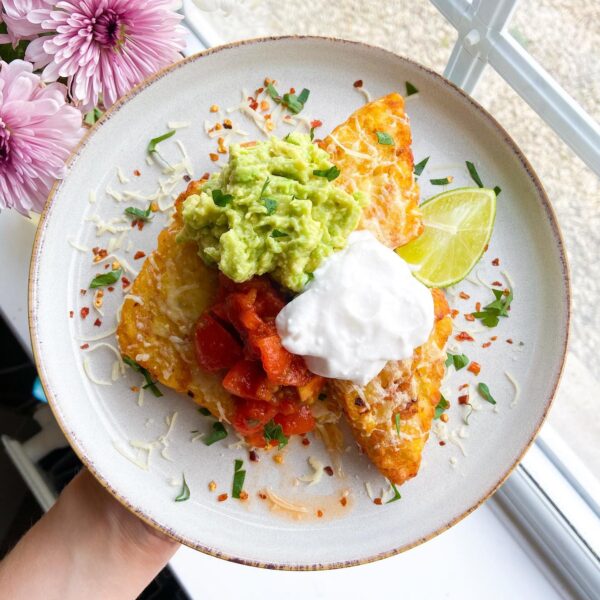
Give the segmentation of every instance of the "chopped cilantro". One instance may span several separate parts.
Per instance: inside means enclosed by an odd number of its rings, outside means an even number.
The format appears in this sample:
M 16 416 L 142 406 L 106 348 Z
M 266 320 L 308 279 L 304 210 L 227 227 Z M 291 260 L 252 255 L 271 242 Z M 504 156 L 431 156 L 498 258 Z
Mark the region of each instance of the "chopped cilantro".
M 430 157 L 426 157 L 414 166 L 413 172 L 416 177 L 419 177 L 422 173 L 426 166 L 428 162 Z
M 220 207 L 225 207 L 228 203 L 232 201 L 233 196 L 229 194 L 223 194 L 222 190 L 216 189 L 212 189 L 212 197 L 214 204 Z
M 271 237 L 275 238 L 286 237 L 289 235 L 285 232 L 275 229 L 274 229 L 271 234 Z
M 394 495 L 391 499 L 386 501 L 386 504 L 396 501 L 400 499 L 401 499 L 401 495 L 398 490 L 394 483 L 390 482 L 391 487 L 394 491 Z
M 240 493 L 242 492 L 246 474 L 246 470 L 242 470 L 243 461 L 239 459 L 236 459 L 234 465 L 234 474 L 232 488 L 232 497 L 239 499 L 240 497 Z
M 508 317 L 508 310 L 513 299 L 513 293 L 512 288 L 506 296 L 503 290 L 492 289 L 495 299 L 495 300 L 483 308 L 483 310 L 478 312 L 473 313 L 474 317 L 481 320 L 484 325 L 491 328 L 498 326 L 500 316 L 501 317 Z
M 380 131 L 375 131 L 377 138 L 379 144 L 384 145 L 394 145 L 394 141 L 390 134 Z
M 481 382 L 478 385 L 478 390 L 482 397 L 488 402 L 495 405 L 496 401 L 491 394 L 489 388 L 485 383 Z
M 163 141 L 173 136 L 176 132 L 176 130 L 171 130 L 166 133 L 160 136 L 151 139 L 149 143 L 146 151 L 150 154 L 157 152 L 157 145 Z
M 264 427 L 264 436 L 267 444 L 272 441 L 278 441 L 278 448 L 281 449 L 286 446 L 288 442 L 288 438 L 284 434 L 281 425 L 276 423 L 271 419 Z
M 118 268 L 107 273 L 104 273 L 95 277 L 91 282 L 89 287 L 92 289 L 98 288 L 114 284 L 119 280 L 122 274 L 122 269 Z
M 340 170 L 334 165 L 328 169 L 320 170 L 313 170 L 313 175 L 321 177 L 325 177 L 328 181 L 332 181 L 336 179 L 340 174 Z
M 450 352 L 447 352 L 447 358 L 445 363 L 447 367 L 453 365 L 457 371 L 463 368 L 469 364 L 469 359 L 466 355 L 462 354 L 454 354 Z
M 123 355 L 122 360 L 135 371 L 141 374 L 145 378 L 146 383 L 143 387 L 144 389 L 148 388 L 151 390 L 155 397 L 162 397 L 163 395 L 159 388 L 156 385 L 156 381 L 152 379 L 152 378 L 148 370 L 143 367 L 136 362 L 128 356 Z
M 151 204 L 148 209 L 144 210 L 134 207 L 127 207 L 124 211 L 126 215 L 134 217 L 135 219 L 147 222 L 152 219 L 152 215 Z
M 405 82 L 406 92 L 406 97 L 419 93 L 419 90 L 411 83 L 407 81 Z
M 222 423 L 217 421 L 212 426 L 212 431 L 203 439 L 205 445 L 209 446 L 221 440 L 226 438 L 228 434 L 227 431 Z
M 438 403 L 435 408 L 434 417 L 434 419 L 439 419 L 442 414 L 450 407 L 450 404 L 441 393 L 440 395 L 440 399 Z
M 187 501 L 190 497 L 190 490 L 186 481 L 185 476 L 186 475 L 182 474 L 183 479 L 181 493 L 175 498 L 175 502 L 180 502 Z

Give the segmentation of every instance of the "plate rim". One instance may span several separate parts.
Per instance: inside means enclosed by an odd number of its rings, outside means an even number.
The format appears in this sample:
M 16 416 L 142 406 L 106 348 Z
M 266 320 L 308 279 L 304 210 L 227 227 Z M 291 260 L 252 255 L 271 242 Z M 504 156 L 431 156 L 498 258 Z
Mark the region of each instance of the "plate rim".
M 565 244 L 555 211 L 538 176 L 526 156 L 502 125 L 480 104 L 462 89 L 442 75 L 410 58 L 374 44 L 330 36 L 300 35 L 281 35 L 249 38 L 212 47 L 184 58 L 161 69 L 136 85 L 126 94 L 117 100 L 83 136 L 65 162 L 66 177 L 54 182 L 40 216 L 34 240 L 28 276 L 28 323 L 34 362 L 51 410 L 63 434 L 82 463 L 92 474 L 104 489 L 126 508 L 148 525 L 174 540 L 191 548 L 217 558 L 243 565 L 282 571 L 318 571 L 338 569 L 372 563 L 401 553 L 420 545 L 446 531 L 468 516 L 490 498 L 514 471 L 535 440 L 555 399 L 564 370 L 571 329 L 572 296 L 569 264 Z M 290 564 L 266 562 L 238 557 L 201 544 L 159 523 L 117 491 L 110 484 L 95 468 L 93 459 L 87 457 L 79 444 L 78 437 L 74 431 L 69 431 L 62 419 L 61 410 L 50 391 L 42 365 L 34 306 L 37 287 L 34 277 L 38 266 L 41 240 L 46 227 L 49 210 L 68 175 L 71 166 L 99 129 L 126 103 L 156 81 L 187 64 L 230 49 L 270 42 L 299 41 L 330 42 L 334 44 L 356 46 L 380 52 L 397 61 L 410 64 L 435 79 L 468 102 L 473 110 L 479 112 L 502 137 L 521 164 L 534 187 L 545 211 L 559 255 L 562 274 L 565 312 L 563 316 L 565 324 L 564 339 L 559 366 L 551 392 L 546 400 L 541 417 L 535 425 L 530 438 L 518 453 L 516 458 L 495 484 L 488 489 L 472 506 L 440 527 L 420 538 L 392 549 L 363 558 L 327 563 Z

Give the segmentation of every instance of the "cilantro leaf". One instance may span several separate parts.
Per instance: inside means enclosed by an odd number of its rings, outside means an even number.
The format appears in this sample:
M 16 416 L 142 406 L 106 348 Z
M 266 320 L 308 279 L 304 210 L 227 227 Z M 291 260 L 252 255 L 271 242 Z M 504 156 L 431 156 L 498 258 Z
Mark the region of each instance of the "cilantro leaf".
M 239 459 L 236 459 L 234 465 L 234 474 L 232 486 L 232 497 L 238 499 L 240 498 L 240 493 L 242 492 L 246 474 L 246 470 L 242 470 L 243 461 Z
M 435 408 L 434 417 L 432 418 L 436 419 L 439 419 L 442 414 L 450 407 L 450 403 L 446 400 L 444 396 L 440 394 L 440 399 L 438 403 Z
M 508 310 L 513 299 L 513 289 L 509 290 L 508 294 L 505 294 L 503 290 L 493 289 L 494 301 L 484 307 L 483 310 L 473 313 L 474 317 L 481 320 L 484 325 L 490 328 L 496 327 L 498 325 L 500 317 L 508 317 L 509 313 Z
M 135 371 L 141 374 L 144 378 L 146 382 L 143 388 L 145 389 L 149 388 L 151 390 L 155 397 L 162 397 L 163 395 L 159 388 L 156 385 L 156 381 L 152 379 L 149 371 L 140 365 L 134 360 L 127 356 L 123 355 L 122 357 L 123 361 Z
M 478 390 L 482 397 L 488 402 L 494 405 L 496 404 L 496 401 L 491 394 L 489 388 L 485 383 L 481 382 L 478 385 Z
M 394 141 L 390 134 L 380 131 L 375 131 L 377 138 L 379 144 L 384 145 L 394 145 Z
M 464 354 L 454 354 L 450 352 L 447 352 L 447 358 L 445 363 L 447 367 L 453 365 L 457 371 L 465 367 L 470 362 L 468 357 Z
M 387 501 L 386 500 L 386 504 L 396 501 L 400 499 L 401 499 L 401 495 L 398 490 L 394 483 L 390 482 L 390 484 L 394 491 L 394 497 Z
M 157 145 L 163 141 L 173 136 L 176 132 L 176 130 L 171 130 L 166 133 L 160 136 L 151 139 L 148 145 L 147 150 L 148 154 L 157 153 Z
M 318 170 L 313 170 L 313 175 L 321 177 L 325 177 L 328 181 L 332 181 L 336 179 L 340 174 L 340 170 L 334 165 L 328 169 Z
M 212 197 L 213 201 L 216 205 L 220 207 L 224 207 L 233 200 L 233 196 L 229 194 L 223 194 L 222 190 L 216 189 L 212 189 Z
M 407 81 L 405 82 L 406 92 L 406 97 L 419 93 L 419 90 L 411 83 Z
M 418 177 L 421 175 L 426 166 L 428 162 L 430 157 L 426 157 L 426 158 L 422 160 L 414 166 L 413 171 L 415 176 Z
M 191 494 L 190 495 L 190 490 L 186 481 L 185 476 L 186 475 L 182 474 L 183 480 L 182 484 L 182 488 L 180 494 L 175 498 L 175 502 L 181 502 L 186 501 L 190 498 Z
M 92 280 L 89 286 L 92 289 L 98 288 L 114 284 L 119 280 L 123 272 L 121 268 L 99 275 L 98 275 Z
M 275 423 L 272 418 L 264 427 L 263 433 L 267 444 L 272 441 L 278 441 L 278 448 L 281 449 L 286 446 L 288 442 L 288 438 L 284 434 L 281 425 Z
M 147 222 L 152 219 L 152 213 L 151 206 L 149 206 L 148 209 L 144 210 L 134 207 L 127 207 L 124 211 L 125 215 L 131 216 L 135 219 Z
M 227 431 L 222 423 L 217 421 L 212 426 L 212 430 L 203 440 L 205 445 L 209 446 L 221 440 L 226 438 L 228 434 Z

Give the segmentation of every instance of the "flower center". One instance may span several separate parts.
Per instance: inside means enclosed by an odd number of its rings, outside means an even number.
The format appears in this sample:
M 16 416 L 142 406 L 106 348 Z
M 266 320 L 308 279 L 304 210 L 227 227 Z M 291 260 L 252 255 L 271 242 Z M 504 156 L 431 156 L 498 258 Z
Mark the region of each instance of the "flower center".
M 10 132 L 1 118 L 0 119 L 0 165 L 8 162 L 10 155 Z
M 125 24 L 122 20 L 120 15 L 112 9 L 107 9 L 95 20 L 94 29 L 94 38 L 97 43 L 104 46 L 112 48 L 119 46 L 125 41 L 125 35 L 126 31 Z

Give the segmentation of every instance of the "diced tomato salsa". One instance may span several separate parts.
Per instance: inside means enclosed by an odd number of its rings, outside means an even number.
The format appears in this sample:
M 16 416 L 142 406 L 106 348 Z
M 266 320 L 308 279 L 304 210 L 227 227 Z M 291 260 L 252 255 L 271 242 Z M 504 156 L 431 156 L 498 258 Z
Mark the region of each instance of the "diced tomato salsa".
M 263 447 L 267 444 L 264 435 L 264 426 L 272 420 L 280 425 L 285 436 L 307 433 L 314 428 L 315 422 L 308 404 L 317 397 L 325 380 L 309 371 L 302 357 L 290 353 L 283 347 L 275 325 L 276 317 L 286 302 L 266 277 L 256 277 L 245 283 L 237 284 L 221 274 L 216 301 L 197 321 L 195 336 L 195 346 L 198 365 L 210 372 L 226 371 L 222 383 L 225 389 L 235 397 L 236 409 L 232 424 L 254 446 Z

